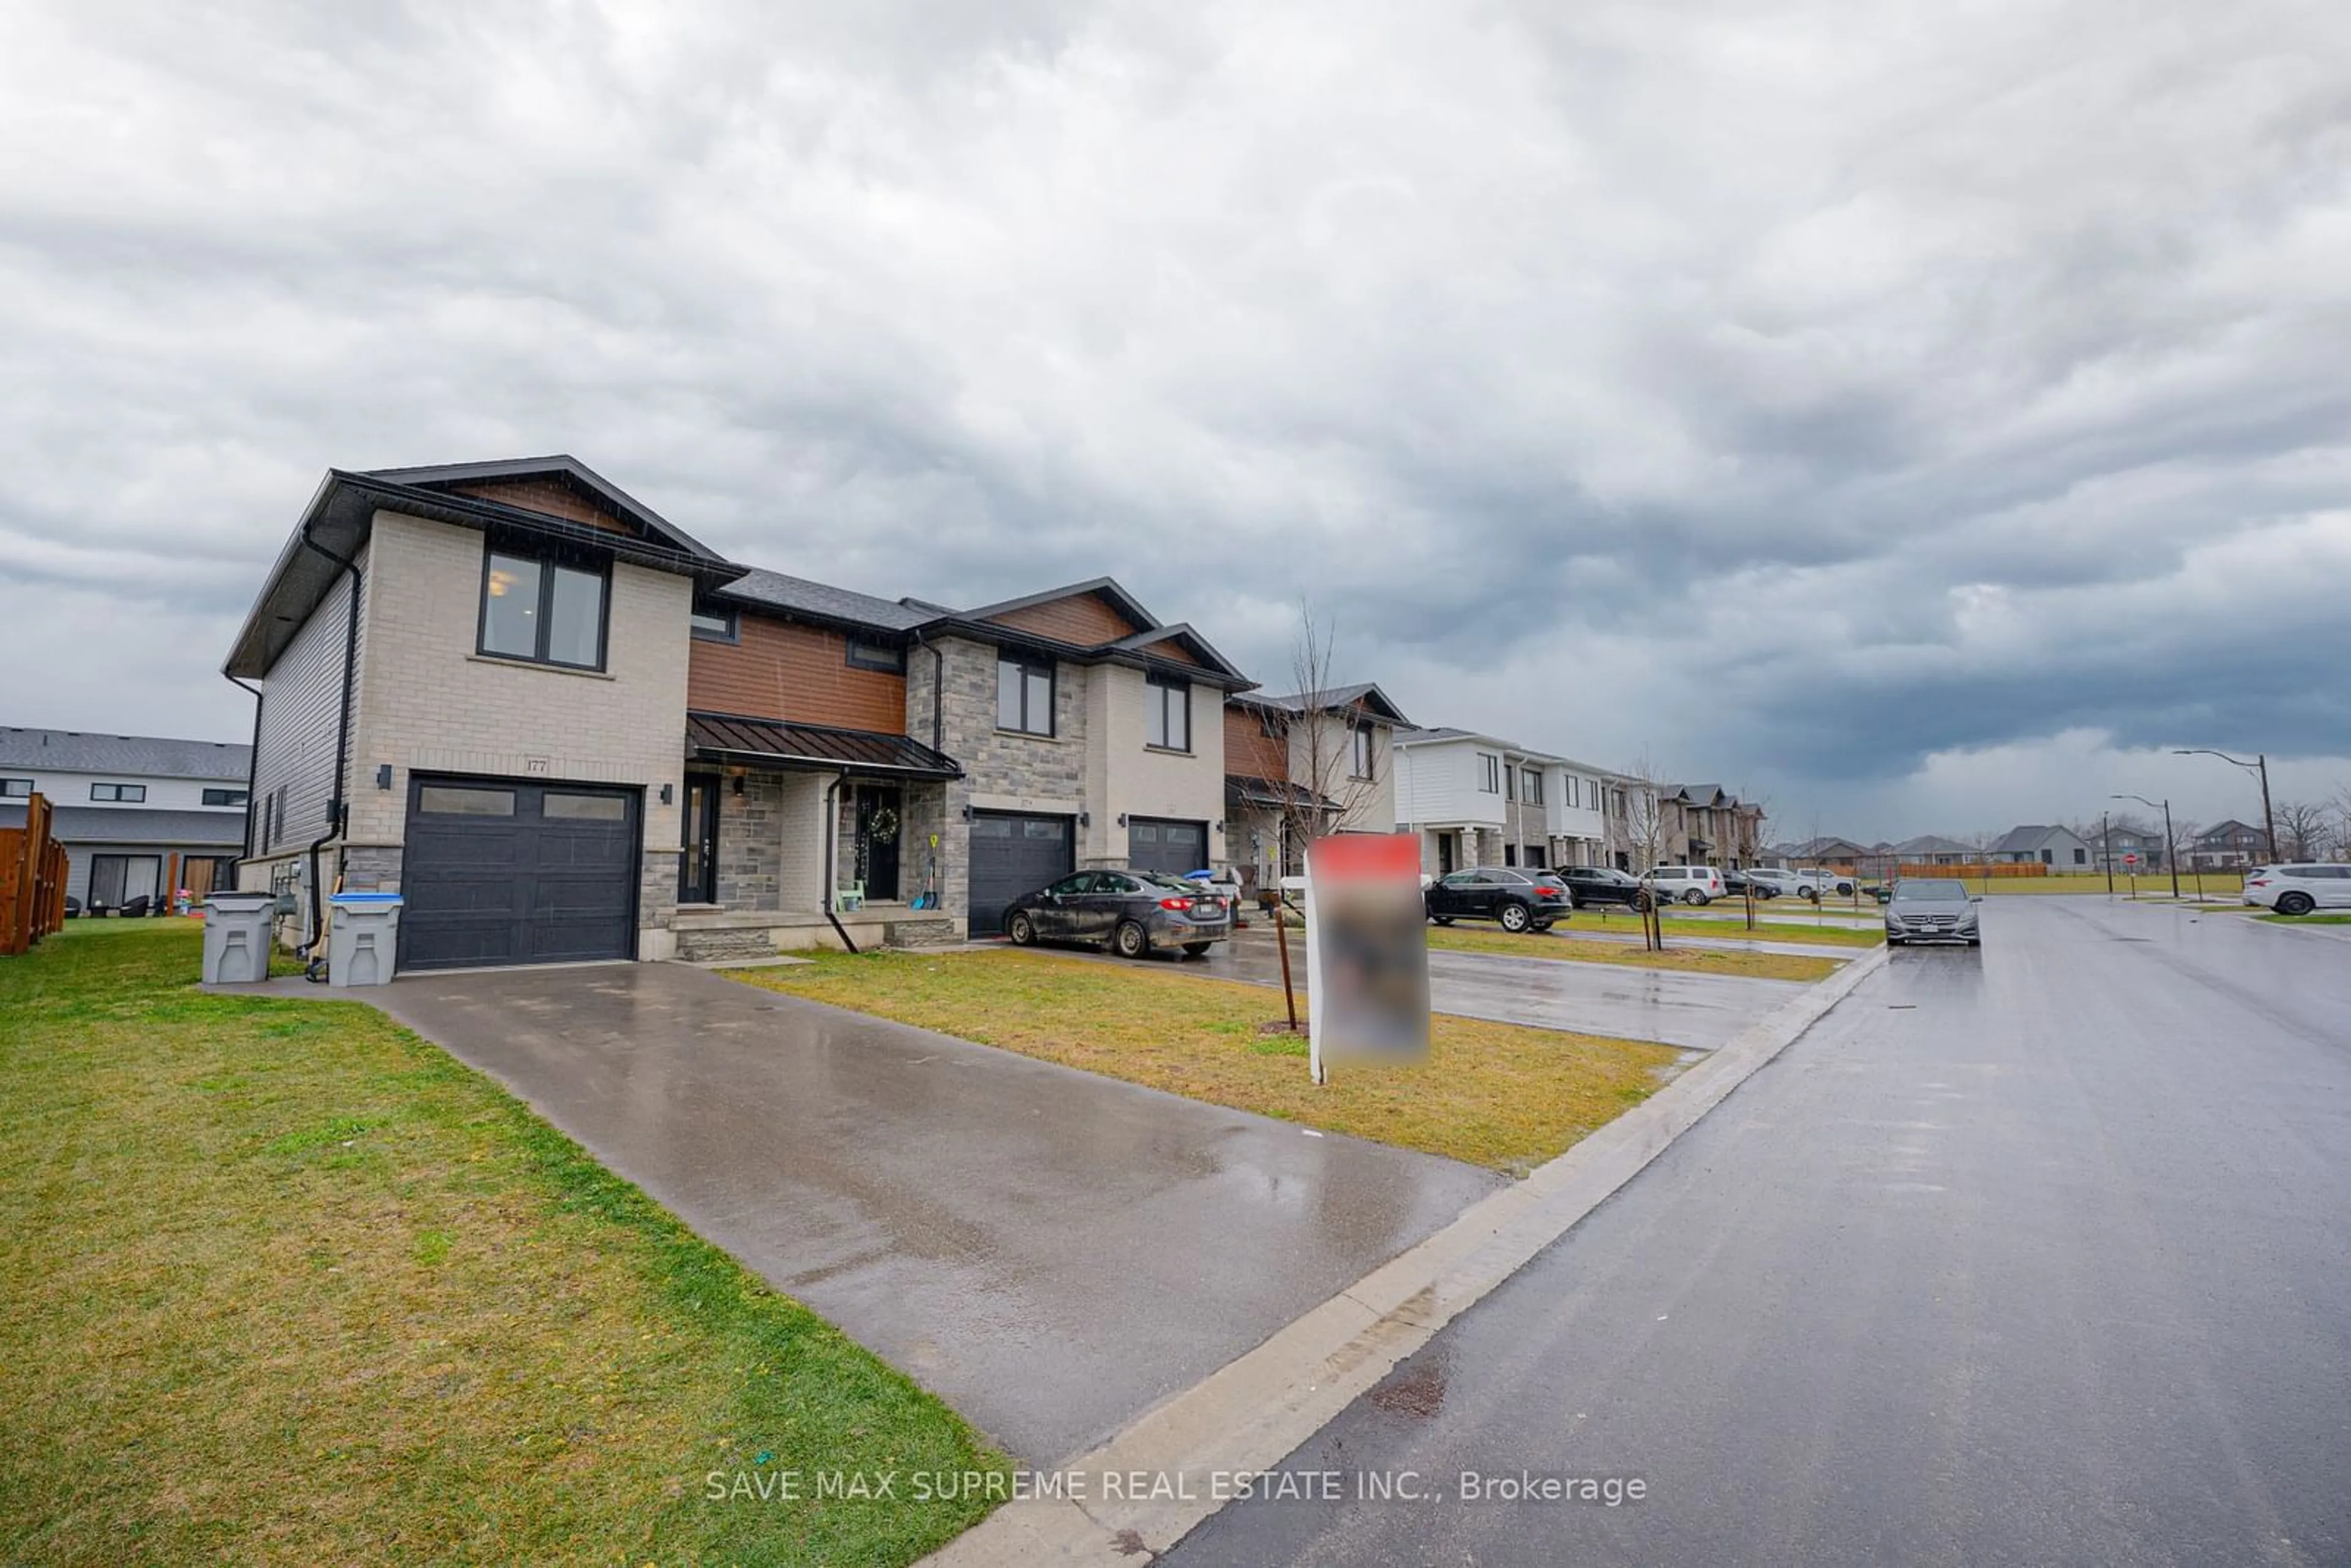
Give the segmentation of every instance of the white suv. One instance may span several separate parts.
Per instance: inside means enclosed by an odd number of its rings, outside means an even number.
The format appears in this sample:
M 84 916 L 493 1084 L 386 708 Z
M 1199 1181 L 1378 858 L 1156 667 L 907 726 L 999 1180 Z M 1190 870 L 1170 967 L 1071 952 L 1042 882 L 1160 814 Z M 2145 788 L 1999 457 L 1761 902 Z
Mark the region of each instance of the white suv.
M 2303 863 L 2254 868 L 2245 875 L 2242 896 L 2244 904 L 2268 907 L 2282 915 L 2303 915 L 2322 908 L 2351 908 L 2351 864 Z
M 1854 892 L 1854 882 L 1850 876 L 1820 869 L 1794 870 L 1781 868 L 1754 868 L 1745 873 L 1752 879 L 1769 883 L 1783 895 L 1792 894 L 1816 902 L 1825 891 L 1843 895 Z
M 1694 905 L 1702 905 L 1725 895 L 1726 890 L 1719 870 L 1710 866 L 1662 866 L 1655 868 L 1645 878 L 1654 889 L 1654 895 L 1659 904 L 1679 902 Z

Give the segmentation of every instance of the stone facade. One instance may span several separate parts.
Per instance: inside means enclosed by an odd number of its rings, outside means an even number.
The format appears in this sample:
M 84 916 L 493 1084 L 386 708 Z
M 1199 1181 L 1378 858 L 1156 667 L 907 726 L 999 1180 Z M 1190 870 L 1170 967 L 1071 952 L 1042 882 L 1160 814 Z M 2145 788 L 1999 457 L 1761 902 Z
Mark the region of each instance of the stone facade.
M 728 910 L 771 911 L 780 910 L 786 801 L 785 775 L 750 770 L 721 783 L 717 816 L 718 840 L 715 882 L 718 905 Z M 733 792 L 738 782 L 743 793 Z

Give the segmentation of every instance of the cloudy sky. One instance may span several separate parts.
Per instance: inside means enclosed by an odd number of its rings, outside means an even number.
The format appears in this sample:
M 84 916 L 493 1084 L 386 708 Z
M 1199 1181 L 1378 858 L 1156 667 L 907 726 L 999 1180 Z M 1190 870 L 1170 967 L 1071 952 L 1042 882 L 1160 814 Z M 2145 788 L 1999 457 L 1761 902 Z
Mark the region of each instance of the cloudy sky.
M 1343 674 L 1380 680 L 1416 720 L 1482 727 L 1582 758 L 1744 787 L 1790 831 L 1899 836 L 2095 814 L 2116 789 L 2168 797 L 2199 821 L 2258 810 L 2241 775 L 2169 746 L 2267 749 L 2284 794 L 2351 784 L 2351 15 L 2341 3 L 1576 4 L 812 4 L 119 5 L 17 0 L 0 31 L 0 722 L 243 737 L 250 706 L 216 672 L 235 626 L 322 471 L 569 451 L 733 557 L 876 592 L 973 603 L 1107 571 L 1279 686 L 1301 598 L 1339 624 Z

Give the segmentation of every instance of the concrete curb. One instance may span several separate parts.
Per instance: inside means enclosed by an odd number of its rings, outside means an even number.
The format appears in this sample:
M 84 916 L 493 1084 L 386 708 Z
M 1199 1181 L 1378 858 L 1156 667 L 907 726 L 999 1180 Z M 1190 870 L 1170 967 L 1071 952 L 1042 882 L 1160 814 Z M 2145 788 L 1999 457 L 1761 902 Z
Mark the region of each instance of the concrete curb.
M 1053 1475 L 1072 1479 L 1066 1496 L 1018 1498 L 926 1560 L 938 1568 L 983 1568 L 1048 1563 L 1124 1563 L 1167 1550 L 1222 1505 L 1216 1479 L 1268 1471 L 1449 1322 L 1566 1232 L 1890 959 L 1882 946 L 1857 958 L 1686 1070 L 1674 1082 L 1514 1186 L 1478 1202 L 1453 1222 L 1192 1387 L 1156 1406 L 1102 1446 L 1057 1468 Z M 1105 1477 L 1133 1478 L 1109 1496 Z

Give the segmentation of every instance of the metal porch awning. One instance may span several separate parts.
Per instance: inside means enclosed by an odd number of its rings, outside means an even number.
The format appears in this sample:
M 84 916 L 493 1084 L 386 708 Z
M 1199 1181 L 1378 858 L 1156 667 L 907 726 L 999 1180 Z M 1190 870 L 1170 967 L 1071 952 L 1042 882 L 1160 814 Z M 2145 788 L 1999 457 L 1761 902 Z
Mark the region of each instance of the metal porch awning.
M 691 759 L 758 767 L 914 779 L 944 780 L 964 776 L 956 761 L 910 737 L 705 712 L 688 713 L 685 748 Z

